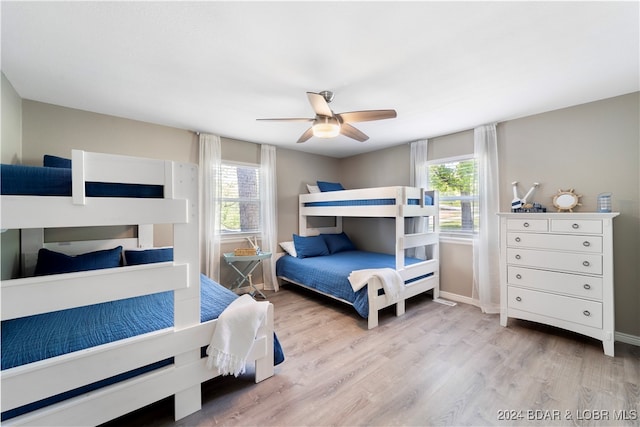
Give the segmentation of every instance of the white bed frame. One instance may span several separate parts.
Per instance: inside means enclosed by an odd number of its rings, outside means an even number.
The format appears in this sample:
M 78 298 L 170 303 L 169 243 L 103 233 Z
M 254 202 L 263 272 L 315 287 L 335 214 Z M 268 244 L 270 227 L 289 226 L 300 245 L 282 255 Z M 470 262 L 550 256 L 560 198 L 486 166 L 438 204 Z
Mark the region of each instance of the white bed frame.
M 2 425 L 97 425 L 169 396 L 175 395 L 175 420 L 180 419 L 201 409 L 201 383 L 219 375 L 218 371 L 206 369 L 206 359 L 201 359 L 201 347 L 209 345 L 217 320 L 200 323 L 200 299 L 198 173 L 196 165 L 132 157 L 92 153 L 74 150 L 72 154 L 73 197 L 1 196 L 1 229 L 21 229 L 27 234 L 38 235 L 43 227 L 101 226 L 141 224 L 173 224 L 174 262 L 7 280 L 1 282 L 1 316 L 3 320 L 165 291 L 174 291 L 174 327 L 1 371 L 1 411 L 5 411 L 165 359 L 174 357 L 174 364 L 8 420 Z M 84 196 L 85 181 L 164 185 L 164 199 L 116 198 L 94 198 Z M 267 318 L 261 327 L 248 360 L 255 362 L 255 381 L 259 382 L 273 375 L 273 306 L 269 305 Z M 136 246 L 148 246 L 148 231 L 143 231 L 146 240 Z
M 393 186 L 304 194 L 299 195 L 299 235 L 304 236 L 317 235 L 321 233 L 342 233 L 342 217 L 368 217 L 393 218 L 395 222 L 395 253 L 396 269 L 405 281 L 430 274 L 428 277 L 416 280 L 406 285 L 403 298 L 396 303 L 396 315 L 401 316 L 405 311 L 405 299 L 433 289 L 433 299 L 439 299 L 439 243 L 438 228 L 439 206 L 438 193 L 414 187 Z M 368 285 L 369 310 L 368 319 L 368 329 L 378 326 L 378 311 L 390 305 L 387 301 L 385 295 L 378 295 L 378 290 L 383 288 L 378 278 L 374 278 Z M 304 206 L 308 203 L 349 200 L 368 200 L 370 199 L 395 199 L 395 205 L 328 206 Z M 417 218 L 429 216 L 431 224 L 427 232 L 410 234 L 405 233 L 405 218 Z M 429 247 L 430 259 L 405 267 L 405 249 L 424 247 Z M 314 228 L 308 226 L 307 218 L 312 216 L 335 217 L 335 226 Z M 424 205 L 425 195 L 433 197 L 433 205 Z M 409 199 L 417 199 L 421 201 L 418 205 L 409 204 Z

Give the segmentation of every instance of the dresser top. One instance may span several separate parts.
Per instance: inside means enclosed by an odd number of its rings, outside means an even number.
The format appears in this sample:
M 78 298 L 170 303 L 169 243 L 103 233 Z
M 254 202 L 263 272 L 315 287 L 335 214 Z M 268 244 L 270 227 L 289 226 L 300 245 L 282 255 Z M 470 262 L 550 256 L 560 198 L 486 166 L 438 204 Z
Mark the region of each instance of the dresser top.
M 500 212 L 496 214 L 502 217 L 522 218 L 527 217 L 527 218 L 554 219 L 600 219 L 613 218 L 621 214 L 618 212 L 610 212 L 606 213 L 600 212 L 557 212 L 535 213 L 507 212 Z

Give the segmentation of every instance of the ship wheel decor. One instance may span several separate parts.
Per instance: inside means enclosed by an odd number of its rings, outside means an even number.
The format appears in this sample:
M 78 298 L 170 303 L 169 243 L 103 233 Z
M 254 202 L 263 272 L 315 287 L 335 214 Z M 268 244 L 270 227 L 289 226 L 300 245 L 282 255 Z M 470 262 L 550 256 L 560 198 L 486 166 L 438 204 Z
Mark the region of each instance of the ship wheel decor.
M 573 212 L 573 209 L 577 206 L 581 206 L 579 199 L 583 196 L 575 194 L 574 189 L 564 190 L 560 189 L 557 194 L 553 196 L 553 204 L 559 213 L 563 211 Z

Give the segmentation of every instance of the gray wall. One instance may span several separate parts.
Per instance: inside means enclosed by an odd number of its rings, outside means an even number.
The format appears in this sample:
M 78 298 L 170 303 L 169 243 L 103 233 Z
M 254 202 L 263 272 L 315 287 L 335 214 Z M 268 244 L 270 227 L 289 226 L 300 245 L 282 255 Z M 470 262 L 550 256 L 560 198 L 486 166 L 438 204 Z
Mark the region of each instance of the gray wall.
M 640 118 L 640 93 L 626 95 L 502 123 L 498 127 L 498 140 L 500 157 L 501 191 L 501 206 L 504 211 L 509 210 L 511 195 L 510 182 L 517 180 L 528 185 L 536 180 L 541 186 L 534 199 L 552 208 L 552 196 L 560 189 L 574 188 L 577 194 L 581 194 L 582 206 L 575 211 L 595 211 L 597 206 L 597 194 L 608 191 L 613 193 L 613 210 L 622 214 L 614 220 L 614 257 L 616 330 L 640 337 Z
M 348 158 L 341 160 L 342 182 L 348 188 L 359 188 L 381 186 L 410 185 L 410 145 L 409 143 L 387 149 Z M 472 296 L 472 249 L 468 241 L 442 238 L 440 246 L 441 274 L 441 290 L 468 298 Z M 390 253 L 395 251 L 394 240 L 387 237 L 395 233 L 394 222 L 383 219 L 346 219 L 344 223 L 345 229 L 358 246 L 369 250 Z M 428 159 L 438 159 L 473 154 L 473 130 L 428 139 Z
M 22 155 L 21 141 L 22 139 L 22 100 L 18 95 L 11 84 L 6 78 L 4 74 L 0 72 L 1 84 L 0 90 L 1 98 L 1 129 L 0 142 L 1 162 L 5 164 L 15 164 L 20 163 Z M 19 230 L 8 230 L 0 234 L 0 278 L 4 280 L 13 277 L 19 273 Z
M 511 197 L 510 181 L 517 180 L 526 185 L 534 180 L 543 183 L 534 200 L 549 206 L 553 194 L 560 188 L 574 187 L 583 197 L 581 211 L 595 210 L 595 196 L 602 191 L 613 191 L 613 208 L 623 214 L 615 220 L 616 330 L 640 337 L 640 291 L 639 287 L 640 233 L 640 211 L 639 93 L 623 96 L 501 123 L 498 127 L 502 187 L 500 191 L 502 210 L 508 210 Z M 44 153 L 68 156 L 71 148 L 170 159 L 197 163 L 197 136 L 188 131 L 91 113 L 24 100 L 22 108 L 22 156 L 26 164 L 39 164 Z M 403 144 L 391 148 L 344 159 L 336 159 L 278 148 L 278 214 L 279 240 L 288 240 L 297 230 L 297 194 L 307 191 L 305 185 L 319 179 L 340 181 L 348 188 L 391 185 L 409 185 L 409 144 Z M 443 267 L 443 290 L 470 297 L 470 246 L 444 242 L 441 251 Z M 368 248 L 386 250 L 389 245 L 384 224 L 345 220 L 345 227 L 353 230 L 356 243 Z M 430 138 L 430 158 L 449 157 L 472 147 L 473 131 Z M 259 162 L 259 145 L 223 138 L 223 155 L 225 159 L 252 162 Z
M 500 203 L 502 211 L 509 211 L 512 194 L 511 181 L 522 182 L 521 193 L 534 182 L 542 183 L 532 199 L 550 208 L 553 195 L 560 189 L 574 188 L 582 197 L 582 206 L 575 211 L 595 211 L 598 193 L 609 191 L 613 192 L 613 210 L 622 213 L 614 221 L 615 292 L 616 298 L 616 331 L 640 337 L 640 158 L 640 93 L 626 95 L 533 116 L 502 122 L 497 125 L 500 171 Z M 376 185 L 408 185 L 408 165 L 410 150 L 408 144 L 342 160 L 343 182 L 354 187 L 364 187 Z M 472 276 L 471 247 L 444 240 L 441 246 L 442 290 L 471 297 Z M 431 159 L 451 157 L 473 151 L 473 130 L 429 139 L 429 155 Z M 354 228 L 356 234 L 367 239 L 363 244 L 372 248 L 390 247 L 382 241 L 384 235 L 375 224 L 370 233 L 363 233 L 365 226 Z M 379 172 L 386 161 L 383 178 Z
M 24 164 L 41 165 L 45 153 L 69 158 L 72 149 L 173 160 L 183 162 L 198 163 L 198 137 L 195 132 L 47 104 L 24 99 L 22 108 L 24 121 L 22 149 Z M 329 179 L 339 174 L 338 159 L 277 148 L 278 213 L 279 241 L 291 239 L 292 234 L 298 232 L 297 195 L 306 190 L 305 183 L 313 183 L 318 179 Z M 260 161 L 260 145 L 248 142 L 225 138 L 221 138 L 223 160 L 258 164 Z M 154 230 L 154 241 L 157 246 L 172 245 L 172 229 L 166 225 L 155 225 Z M 221 282 L 228 283 L 235 278 L 234 272 L 222 262 L 221 267 Z M 237 247 L 247 247 L 247 241 L 235 240 L 222 243 L 222 251 L 227 252 Z M 118 236 L 130 236 L 123 231 Z M 256 270 L 255 277 L 259 277 L 260 270 Z M 45 238 L 53 233 L 48 232 Z

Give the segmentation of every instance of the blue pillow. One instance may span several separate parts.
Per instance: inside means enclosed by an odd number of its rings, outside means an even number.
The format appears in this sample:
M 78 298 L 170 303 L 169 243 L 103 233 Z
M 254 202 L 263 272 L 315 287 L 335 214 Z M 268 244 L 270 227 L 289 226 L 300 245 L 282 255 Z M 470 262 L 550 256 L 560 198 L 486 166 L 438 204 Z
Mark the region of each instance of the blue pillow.
M 337 234 L 321 234 L 329 251 L 332 254 L 344 251 L 349 251 L 356 250 L 355 246 L 344 232 Z
M 302 258 L 320 256 L 329 255 L 330 253 L 322 236 L 310 236 L 306 237 L 293 234 L 293 239 L 296 251 L 297 257 Z
M 56 156 L 50 155 L 44 155 L 43 162 L 43 167 L 66 168 L 72 168 L 72 163 L 71 159 L 64 158 Z
M 158 248 L 143 250 L 126 250 L 124 254 L 126 265 L 136 265 L 153 263 L 173 261 L 173 250 L 172 246 L 167 248 Z
M 344 190 L 345 189 L 342 185 L 341 183 L 326 182 L 322 181 L 317 181 L 317 184 L 321 192 L 338 191 Z
M 34 274 L 37 276 L 66 273 L 101 269 L 119 267 L 121 264 L 122 245 L 112 249 L 98 251 L 72 256 L 42 248 L 39 252 Z

